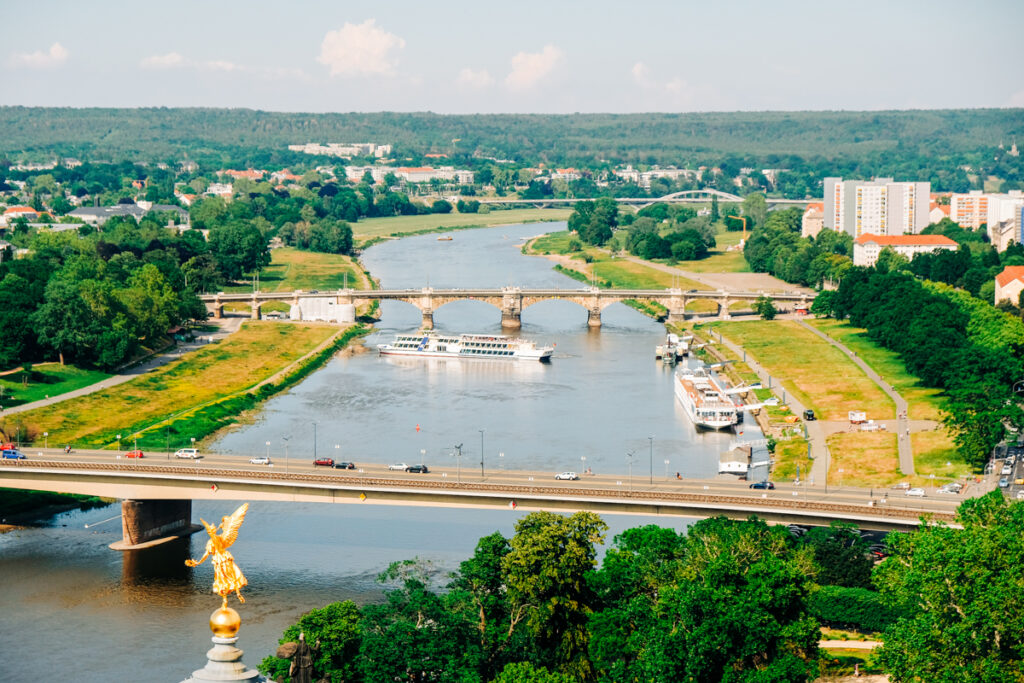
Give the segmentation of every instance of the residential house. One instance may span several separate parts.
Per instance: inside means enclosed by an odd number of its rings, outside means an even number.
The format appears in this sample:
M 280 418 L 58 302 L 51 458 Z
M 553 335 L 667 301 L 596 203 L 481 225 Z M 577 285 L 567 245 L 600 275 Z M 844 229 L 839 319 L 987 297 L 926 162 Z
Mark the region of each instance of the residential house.
M 869 267 L 875 264 L 881 251 L 886 248 L 890 248 L 910 260 L 919 253 L 926 253 L 941 250 L 956 250 L 960 247 L 955 241 L 942 235 L 885 235 L 863 234 L 854 239 L 854 253 L 853 262 L 855 266 L 862 266 Z
M 1024 291 L 1024 266 L 1008 266 L 995 277 L 995 284 L 994 305 L 1004 300 L 1008 301 L 1015 305 L 1019 304 L 1021 292 Z

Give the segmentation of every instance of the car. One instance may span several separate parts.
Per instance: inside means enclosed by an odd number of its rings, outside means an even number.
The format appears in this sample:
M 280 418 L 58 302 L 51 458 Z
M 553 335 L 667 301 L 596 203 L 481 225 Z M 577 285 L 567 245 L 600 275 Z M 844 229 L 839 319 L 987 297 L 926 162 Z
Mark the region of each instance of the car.
M 963 487 L 959 483 L 953 482 L 952 483 L 948 483 L 940 487 L 937 491 L 938 493 L 947 494 L 959 494 Z
M 407 467 L 405 471 L 412 473 L 429 473 L 429 468 L 424 464 L 419 464 L 413 465 Z
M 198 459 L 201 457 L 198 453 L 197 449 L 193 448 L 183 448 L 175 452 L 175 457 L 183 459 Z
M 319 458 L 314 460 L 314 466 L 318 466 L 335 467 L 335 461 L 331 458 Z
M 910 488 L 905 491 L 905 496 L 920 497 L 925 497 L 925 489 L 916 487 L 914 488 Z
M 1002 477 L 999 481 L 998 486 L 1001 488 L 1007 488 L 1010 484 L 1009 479 L 1006 477 Z
M 135 449 L 137 450 L 132 450 L 125 453 L 124 458 L 143 458 L 144 454 L 141 450 Z
M 1005 464 L 1001 469 L 1000 475 L 1011 475 L 1013 472 L 1013 466 L 1010 464 Z
M 910 488 L 910 484 L 906 482 L 901 482 L 891 486 L 890 488 L 898 490 L 903 489 L 901 490 L 906 490 Z
M 28 458 L 24 454 L 17 450 L 13 449 L 4 449 L 2 452 L 2 459 L 9 459 L 22 460 Z
M 760 482 L 756 482 L 749 485 L 749 489 L 761 489 L 774 490 L 775 486 L 773 482 L 767 481 L 762 481 Z
M 568 471 L 557 474 L 553 477 L 557 480 L 579 480 L 579 475 L 575 472 Z
M 270 457 L 266 456 L 258 456 L 249 459 L 250 464 L 259 465 L 268 465 L 272 464 Z
M 352 462 L 342 461 L 337 463 L 333 466 L 337 469 L 347 469 L 352 470 L 356 469 L 356 465 Z
M 817 420 L 813 409 L 808 409 L 803 412 L 803 417 L 805 421 L 812 421 Z
M 1022 489 L 1017 491 L 1016 495 L 1016 499 L 1019 500 L 1024 500 L 1024 489 Z
M 404 463 L 395 463 L 388 466 L 388 471 L 405 471 L 408 466 Z

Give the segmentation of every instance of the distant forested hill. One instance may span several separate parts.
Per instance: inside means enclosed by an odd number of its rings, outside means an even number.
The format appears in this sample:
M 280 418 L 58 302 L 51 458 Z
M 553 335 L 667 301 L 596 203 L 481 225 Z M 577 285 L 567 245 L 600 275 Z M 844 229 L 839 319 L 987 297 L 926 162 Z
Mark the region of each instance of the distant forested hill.
M 453 158 L 483 156 L 532 163 L 598 165 L 605 163 L 714 164 L 726 157 L 783 165 L 792 157 L 841 159 L 848 163 L 885 158 L 890 167 L 918 166 L 922 157 L 954 157 L 967 160 L 1016 138 L 1024 144 L 1024 109 L 851 112 L 761 112 L 676 114 L 476 115 L 441 115 L 430 113 L 363 113 L 329 114 L 276 113 L 239 109 L 89 109 L 0 107 L 0 153 L 10 158 L 51 154 L 116 160 L 180 159 L 184 153 L 201 156 L 220 153 L 235 158 L 239 149 L 265 154 L 282 150 L 286 145 L 309 142 L 373 142 L 394 144 L 399 157 L 434 152 L 448 152 Z

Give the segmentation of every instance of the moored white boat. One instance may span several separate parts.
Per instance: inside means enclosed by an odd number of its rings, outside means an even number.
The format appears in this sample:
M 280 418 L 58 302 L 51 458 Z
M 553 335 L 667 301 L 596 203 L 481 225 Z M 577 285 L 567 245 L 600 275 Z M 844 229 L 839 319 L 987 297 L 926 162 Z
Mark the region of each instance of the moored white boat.
M 395 355 L 434 358 L 471 358 L 482 359 L 548 361 L 554 351 L 554 346 L 539 346 L 534 342 L 504 335 L 466 334 L 456 335 L 444 334 L 431 331 L 409 334 L 399 334 L 391 344 L 378 344 L 378 350 L 381 355 Z
M 703 368 L 692 368 L 684 367 L 677 370 L 675 377 L 675 396 L 697 428 L 717 430 L 734 427 L 740 421 L 738 408 L 711 374 Z

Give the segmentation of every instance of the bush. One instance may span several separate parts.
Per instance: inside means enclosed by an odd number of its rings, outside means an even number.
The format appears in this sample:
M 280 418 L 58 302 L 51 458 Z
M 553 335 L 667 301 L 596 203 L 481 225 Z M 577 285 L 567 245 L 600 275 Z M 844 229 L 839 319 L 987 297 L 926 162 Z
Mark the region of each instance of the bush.
M 836 586 L 823 586 L 810 596 L 808 607 L 811 614 L 823 624 L 837 628 L 850 628 L 862 631 L 877 632 L 885 630 L 902 615 L 883 603 L 879 593 L 861 588 L 847 588 Z

